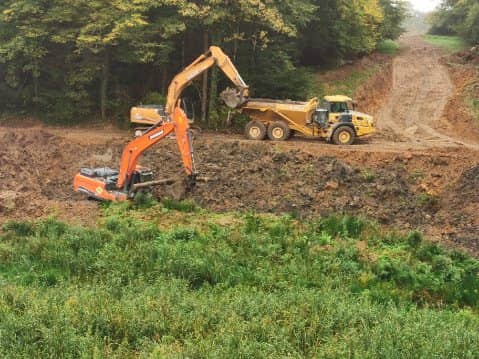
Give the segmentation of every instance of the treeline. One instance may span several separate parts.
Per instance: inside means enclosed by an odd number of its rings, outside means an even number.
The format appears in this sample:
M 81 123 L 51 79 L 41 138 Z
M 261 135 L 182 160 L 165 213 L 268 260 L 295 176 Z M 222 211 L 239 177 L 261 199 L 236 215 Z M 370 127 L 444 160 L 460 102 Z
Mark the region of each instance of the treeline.
M 314 93 L 314 80 L 310 69 L 325 65 L 338 64 L 344 60 L 370 53 L 384 39 L 398 37 L 402 31 L 401 25 L 407 13 L 405 0 L 199 0 L 192 1 L 177 0 L 7 0 L 0 4 L 0 98 L 1 112 L 25 113 L 64 122 L 73 122 L 99 116 L 104 119 L 125 118 L 126 109 L 137 102 L 162 102 L 169 82 L 175 74 L 212 44 L 219 45 L 229 54 L 256 96 L 302 99 Z M 192 100 L 197 113 L 209 111 L 210 125 L 219 117 L 216 101 L 218 90 L 229 84 L 215 69 L 209 75 L 205 86 L 197 80 L 184 95 Z
M 430 16 L 430 21 L 431 25 L 430 33 L 438 35 L 460 35 L 472 44 L 479 44 L 479 0 L 443 0 L 439 9 Z

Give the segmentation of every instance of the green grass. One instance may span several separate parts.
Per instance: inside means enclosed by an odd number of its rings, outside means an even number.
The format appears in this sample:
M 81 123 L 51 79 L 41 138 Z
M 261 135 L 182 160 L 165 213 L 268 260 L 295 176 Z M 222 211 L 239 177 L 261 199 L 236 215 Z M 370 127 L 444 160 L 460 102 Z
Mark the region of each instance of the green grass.
M 464 50 L 468 47 L 467 43 L 461 38 L 457 36 L 449 36 L 429 35 L 425 35 L 424 38 L 427 42 L 440 47 L 446 50 L 447 52 L 452 53 Z
M 377 51 L 384 54 L 390 55 L 394 55 L 399 51 L 400 47 L 399 43 L 393 40 L 387 39 L 382 41 L 378 44 Z
M 105 209 L 105 222 L 95 229 L 68 225 L 53 219 L 36 222 L 8 222 L 0 238 L 0 357 L 117 357 L 198 358 L 359 357 L 403 358 L 418 357 L 475 357 L 479 349 L 479 261 L 428 242 L 417 231 L 406 235 L 382 232 L 376 225 L 360 218 L 337 216 L 301 223 L 288 216 L 245 214 L 217 214 L 181 207 L 179 211 L 157 204 L 141 210 L 125 206 L 110 206 Z

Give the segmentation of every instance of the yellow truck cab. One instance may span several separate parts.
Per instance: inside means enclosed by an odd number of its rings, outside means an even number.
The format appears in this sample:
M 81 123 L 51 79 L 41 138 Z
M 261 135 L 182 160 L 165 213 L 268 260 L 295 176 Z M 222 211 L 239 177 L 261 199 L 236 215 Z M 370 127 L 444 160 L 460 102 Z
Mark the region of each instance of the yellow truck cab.
M 251 99 L 240 109 L 252 119 L 246 126 L 245 131 L 246 137 L 257 140 L 262 140 L 267 137 L 275 141 L 288 140 L 295 132 L 310 137 L 319 137 L 340 145 L 351 145 L 356 138 L 372 134 L 375 130 L 373 117 L 355 110 L 353 100 L 347 96 L 338 95 L 334 96 L 325 96 L 320 104 L 318 99 L 314 98 L 306 102 L 269 100 L 270 99 Z

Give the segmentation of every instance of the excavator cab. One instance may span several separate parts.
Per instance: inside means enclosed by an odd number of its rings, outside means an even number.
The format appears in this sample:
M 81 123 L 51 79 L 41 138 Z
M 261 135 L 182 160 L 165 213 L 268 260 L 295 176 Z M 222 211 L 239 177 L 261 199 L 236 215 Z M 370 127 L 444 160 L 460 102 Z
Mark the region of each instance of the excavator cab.
M 131 108 L 130 113 L 130 121 L 135 123 L 139 123 L 148 125 L 152 123 L 156 123 L 165 119 L 166 118 L 166 114 L 162 105 L 140 105 Z
M 122 190 L 117 189 L 117 184 L 119 177 L 119 171 L 108 167 L 96 168 L 81 168 L 80 172 L 75 176 L 74 183 L 75 191 L 87 195 L 88 197 L 100 200 L 109 200 L 114 201 L 123 200 L 135 197 L 137 186 L 141 184 L 148 183 L 153 180 L 153 173 L 151 169 L 139 166 L 137 166 L 133 172 L 131 177 Z

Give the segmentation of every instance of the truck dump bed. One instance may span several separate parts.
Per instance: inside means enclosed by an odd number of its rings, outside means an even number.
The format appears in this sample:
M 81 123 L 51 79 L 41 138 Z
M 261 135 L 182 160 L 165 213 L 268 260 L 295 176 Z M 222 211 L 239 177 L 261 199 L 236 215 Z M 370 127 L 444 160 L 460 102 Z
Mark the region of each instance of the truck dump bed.
M 243 105 L 243 109 L 250 109 L 254 110 L 271 109 L 277 111 L 290 111 L 306 113 L 316 109 L 318 105 L 318 99 L 314 98 L 306 102 L 287 100 L 279 100 L 256 98 L 248 99 L 248 101 Z
M 319 102 L 317 98 L 313 98 L 306 102 L 283 100 L 263 99 L 259 98 L 257 99 L 250 99 L 242 106 L 241 111 L 258 120 L 268 120 L 272 121 L 274 116 L 278 116 L 286 121 L 291 125 L 293 129 L 299 130 L 298 126 L 302 127 L 309 123 L 311 118 L 311 114 L 317 109 Z

